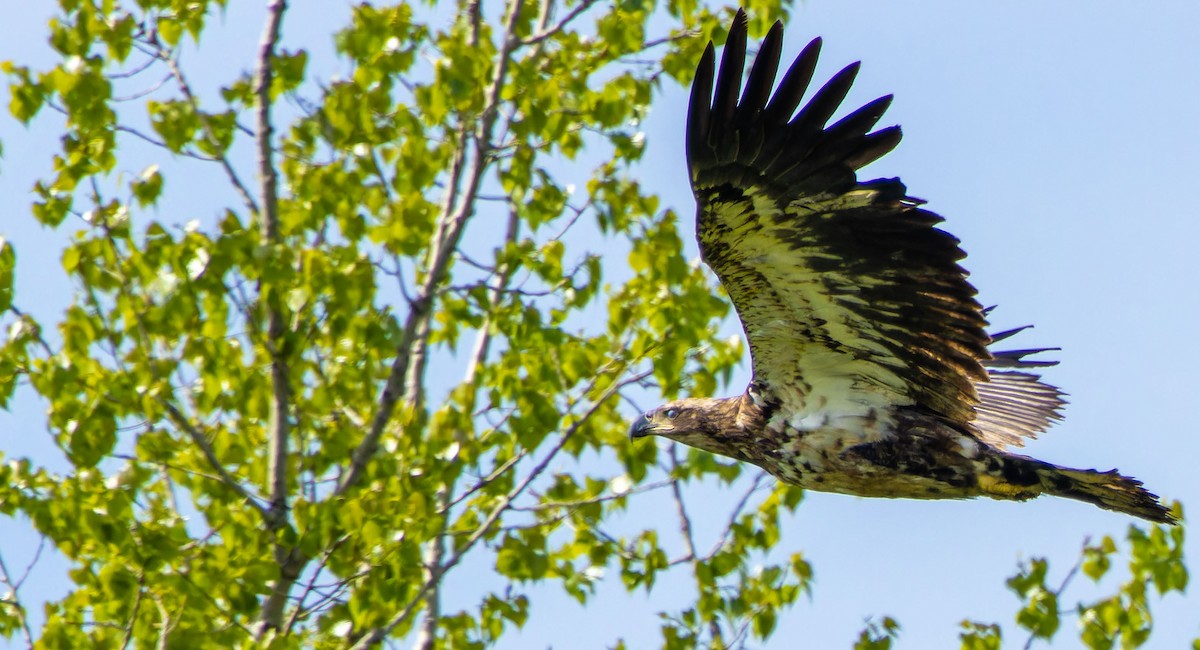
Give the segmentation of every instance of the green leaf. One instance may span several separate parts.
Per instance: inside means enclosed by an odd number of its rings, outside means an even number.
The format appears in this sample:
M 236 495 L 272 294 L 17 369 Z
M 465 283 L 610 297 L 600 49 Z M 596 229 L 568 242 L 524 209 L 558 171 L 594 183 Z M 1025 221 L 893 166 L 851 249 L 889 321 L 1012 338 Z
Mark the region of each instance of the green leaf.
M 134 196 L 140 206 L 144 207 L 155 203 L 162 191 L 163 185 L 163 180 L 157 165 L 151 165 L 143 171 L 140 178 L 130 184 Z M 67 264 L 64 259 L 64 267 Z
M 961 650 L 1001 650 L 1002 635 L 1000 627 L 995 624 L 986 624 L 965 620 L 959 625 L 964 629 L 960 634 Z
M 12 304 L 14 293 L 16 258 L 14 249 L 4 238 L 0 236 L 0 314 L 8 311 Z

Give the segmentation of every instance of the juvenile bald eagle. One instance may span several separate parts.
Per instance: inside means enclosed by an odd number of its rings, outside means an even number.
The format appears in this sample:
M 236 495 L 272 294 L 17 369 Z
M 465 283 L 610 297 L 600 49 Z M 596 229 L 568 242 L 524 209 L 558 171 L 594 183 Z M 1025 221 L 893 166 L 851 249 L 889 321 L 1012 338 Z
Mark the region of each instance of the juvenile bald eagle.
M 714 49 L 711 41 L 699 62 L 688 109 L 686 147 L 691 183 L 697 203 L 697 236 L 703 260 L 712 268 L 734 303 L 751 349 L 753 378 L 745 393 L 734 398 L 684 398 L 645 413 L 631 427 L 631 437 L 656 435 L 762 467 L 782 481 L 809 489 L 869 497 L 1029 499 L 1044 494 L 1073 498 L 1156 522 L 1175 523 L 1174 517 L 1139 481 L 1116 473 L 1066 468 L 1005 451 L 1043 430 L 1060 417 L 1062 394 L 1027 369 L 1050 364 L 1025 358 L 1043 350 L 989 351 L 989 345 L 1020 330 L 988 336 L 985 315 L 959 261 L 965 256 L 954 237 L 934 226 L 943 220 L 909 196 L 899 178 L 857 181 L 856 170 L 888 153 L 902 138 L 898 126 L 872 131 L 892 99 L 886 95 L 826 127 L 856 77 L 858 63 L 841 70 L 797 112 L 815 67 L 821 40 L 814 40 L 801 52 L 771 96 L 780 57 L 783 26 L 777 22 L 766 36 L 738 99 L 748 34 L 746 16 L 739 11 L 730 31 L 714 86 Z

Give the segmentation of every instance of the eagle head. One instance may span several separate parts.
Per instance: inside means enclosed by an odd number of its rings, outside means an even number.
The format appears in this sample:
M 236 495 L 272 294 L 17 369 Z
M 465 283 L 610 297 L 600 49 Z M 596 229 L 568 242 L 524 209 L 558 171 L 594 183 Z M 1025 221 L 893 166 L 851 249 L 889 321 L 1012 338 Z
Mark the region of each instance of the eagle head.
M 738 415 L 745 415 L 741 398 L 688 398 L 671 402 L 646 412 L 634 420 L 630 428 L 630 438 L 635 439 L 655 435 L 659 435 L 696 448 L 732 457 L 742 457 L 735 450 L 739 441 L 745 438 L 749 432 L 746 426 L 747 422 Z
M 696 414 L 694 408 L 685 403 L 690 400 L 678 400 L 657 408 L 647 411 L 633 421 L 630 430 L 630 438 L 635 439 L 652 435 L 670 436 L 674 434 L 685 433 L 696 426 Z

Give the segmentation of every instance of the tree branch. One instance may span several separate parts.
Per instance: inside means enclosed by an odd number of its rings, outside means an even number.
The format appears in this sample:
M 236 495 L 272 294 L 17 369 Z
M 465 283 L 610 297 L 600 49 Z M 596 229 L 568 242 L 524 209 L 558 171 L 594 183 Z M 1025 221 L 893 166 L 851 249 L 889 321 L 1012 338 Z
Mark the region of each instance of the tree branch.
M 122 642 L 120 646 L 121 650 L 125 650 L 129 645 L 133 638 L 134 630 L 143 597 L 145 590 L 145 579 L 144 575 L 138 575 L 138 587 L 128 620 L 125 627 Z
M 505 39 L 500 49 L 495 72 L 485 93 L 485 102 L 473 138 L 464 124 L 460 134 L 438 225 L 428 257 L 429 263 L 425 281 L 412 303 L 398 347 L 398 352 L 379 402 L 380 406 L 367 434 L 352 455 L 351 464 L 335 491 L 335 497 L 342 496 L 355 486 L 373 455 L 400 399 L 405 397 L 410 404 L 419 404 L 420 396 L 408 392 L 417 389 L 423 376 L 428 340 L 429 319 L 437 291 L 446 280 L 451 260 L 467 221 L 473 213 L 475 200 L 485 172 L 490 164 L 491 136 L 496 120 L 511 53 L 515 45 L 515 26 L 522 0 L 514 0 L 506 17 Z M 458 193 L 467 160 L 465 152 L 472 138 L 474 142 L 470 172 L 466 174 L 467 185 Z
M 159 597 L 155 597 L 154 600 L 159 612 L 161 621 L 160 624 L 160 630 L 156 645 L 157 650 L 167 650 L 170 633 L 174 625 L 167 609 Z
M 512 266 L 506 265 L 499 269 L 493 286 L 489 289 L 484 321 L 479 329 L 476 344 L 466 370 L 464 384 L 469 386 L 475 383 L 479 369 L 486 361 L 492 339 L 490 329 L 491 315 L 496 309 L 511 278 Z M 439 487 L 437 495 L 438 511 L 443 517 L 441 529 L 427 544 L 425 563 L 430 573 L 427 577 L 432 577 L 432 572 L 438 571 L 443 559 L 445 548 L 446 523 L 449 519 L 449 504 L 454 500 L 453 495 L 455 487 L 453 483 Z M 439 581 L 435 581 L 426 599 L 426 612 L 419 632 L 413 646 L 418 650 L 428 650 L 433 647 L 436 637 L 437 624 L 440 616 Z M 515 242 L 519 232 L 519 216 L 511 209 L 504 244 Z M 468 410 L 474 411 L 473 401 Z
M 344 542 L 350 539 L 350 535 L 344 535 L 323 550 L 321 558 L 314 570 L 304 589 L 303 594 L 299 597 L 297 606 L 293 610 L 285 627 L 285 633 L 290 633 L 303 614 L 314 607 L 304 607 L 309 594 L 317 589 L 316 582 L 335 551 L 342 546 Z
M 184 97 L 196 113 L 203 128 L 205 136 L 216 153 L 216 159 L 221 165 L 248 210 L 252 213 L 259 213 L 259 207 L 254 200 L 249 190 L 239 177 L 225 153 L 221 151 L 219 143 L 213 135 L 207 116 L 200 109 L 199 101 L 193 93 L 190 86 L 176 62 L 169 52 L 156 44 L 156 56 L 166 64 L 171 74 L 176 80 Z
M 350 650 L 364 650 L 373 644 L 381 642 L 391 631 L 410 617 L 415 609 L 422 603 L 436 582 L 451 569 L 482 539 L 489 533 L 512 504 L 548 467 L 570 440 L 607 400 L 629 383 L 648 373 L 644 373 L 625 381 L 614 381 L 562 435 L 556 444 L 536 466 L 525 476 L 523 480 L 504 496 L 466 540 L 456 546 L 454 551 L 444 564 L 434 570 L 406 606 L 383 626 L 375 628 L 361 638 Z M 590 390 L 585 389 L 582 394 L 586 395 Z
M 172 423 L 186 434 L 204 455 L 210 466 L 217 473 L 217 477 L 221 483 L 239 495 L 267 521 L 269 517 L 267 509 L 259 503 L 258 499 L 234 478 L 219 460 L 212 446 L 204 436 L 187 418 L 177 406 L 169 401 L 160 399 L 159 403 L 165 408 Z
M 474 207 L 483 174 L 490 164 L 491 140 L 511 53 L 515 46 L 515 27 L 521 7 L 521 0 L 514 0 L 505 21 L 504 41 L 499 50 L 496 72 L 486 94 L 486 103 L 475 134 L 471 174 L 464 192 L 458 199 L 458 205 L 451 217 L 441 223 L 449 227 L 436 241 L 429 254 L 436 268 L 448 269 L 449 262 Z M 425 615 L 413 646 L 418 650 L 428 650 L 434 646 L 440 610 L 440 577 L 448 567 L 443 567 L 446 525 L 450 515 L 446 512 L 443 516 L 441 530 L 428 543 L 425 554 L 427 594 L 425 598 Z M 414 355 L 406 385 L 408 399 L 414 409 L 420 409 L 423 396 L 423 384 L 430 320 L 424 318 L 414 348 Z M 479 367 L 486 361 L 491 341 L 489 316 L 484 319 L 463 382 L 470 385 L 475 383 Z M 511 267 L 499 268 L 494 290 L 488 293 L 489 315 L 499 303 L 502 290 L 511 279 Z M 440 487 L 437 496 L 440 511 L 447 511 L 453 498 L 454 487 L 453 483 Z M 510 211 L 505 242 L 511 242 L 517 238 L 519 219 L 515 211 Z M 451 178 L 443 208 L 448 215 L 454 203 L 454 197 L 460 178 Z M 470 6 L 472 23 L 477 26 L 482 20 L 482 3 L 476 2 Z M 439 284 L 427 282 L 424 294 L 431 299 Z M 460 131 L 461 150 L 466 146 L 466 128 Z M 480 31 L 476 28 L 472 32 L 472 42 L 477 45 Z M 442 282 L 431 273 L 429 279 Z
M 16 611 L 22 633 L 28 647 L 32 648 L 34 644 L 33 636 L 27 621 L 26 611 L 20 602 L 19 591 L 23 579 L 15 582 L 12 579 L 2 555 L 0 555 L 0 583 L 7 587 L 12 595 L 12 599 L 0 599 L 0 606 L 12 606 Z M 40 555 L 41 548 L 39 545 L 38 554 Z
M 521 42 L 522 45 L 530 45 L 537 44 L 561 32 L 573 21 L 580 15 L 589 9 L 595 4 L 597 0 L 584 0 L 576 6 L 561 20 L 551 27 L 545 27 L 541 29 L 535 34 L 528 37 Z
M 278 179 L 273 164 L 271 105 L 270 89 L 273 77 L 272 61 L 275 46 L 279 39 L 282 16 L 286 8 L 286 0 L 273 0 L 269 6 L 269 19 L 262 38 L 254 89 L 258 102 L 256 114 L 257 121 L 258 170 L 261 181 L 261 204 L 260 221 L 261 237 L 264 245 L 271 246 L 279 244 Z M 268 351 L 271 356 L 271 375 L 273 395 L 269 419 L 270 424 L 268 469 L 271 512 L 277 519 L 286 508 L 286 467 L 288 444 L 290 388 L 287 365 L 282 348 L 285 324 L 277 292 L 266 291 L 268 315 Z
M 680 522 L 680 531 L 685 544 L 686 558 L 694 562 L 698 560 L 691 521 L 685 506 L 679 480 L 675 479 L 671 482 L 672 492 Z M 669 456 L 673 472 L 678 467 L 677 445 L 671 443 Z
M 272 396 L 268 420 L 268 487 L 270 503 L 265 524 L 273 533 L 286 526 L 288 514 L 287 470 L 290 428 L 291 385 L 287 358 L 286 325 L 280 292 L 268 288 L 261 293 L 267 309 L 267 340 L 265 346 L 270 357 Z M 273 57 L 280 38 L 282 19 L 287 7 L 287 0 L 272 0 L 268 6 L 268 18 L 261 38 L 253 90 L 257 99 L 256 132 L 260 186 L 260 235 L 264 246 L 271 248 L 279 245 L 278 178 L 273 162 L 273 135 L 271 86 L 274 78 Z M 281 629 L 288 594 L 298 578 L 306 560 L 291 546 L 275 541 L 274 551 L 281 575 L 270 584 L 271 592 L 263 605 L 255 632 L 255 639 L 261 639 L 267 631 Z
M 722 548 L 732 533 L 732 529 L 738 518 L 746 507 L 753 494 L 760 488 L 762 483 L 769 475 L 766 471 L 761 471 L 756 476 L 749 489 L 745 491 L 731 512 L 728 518 L 725 526 L 722 532 L 705 558 L 711 558 Z

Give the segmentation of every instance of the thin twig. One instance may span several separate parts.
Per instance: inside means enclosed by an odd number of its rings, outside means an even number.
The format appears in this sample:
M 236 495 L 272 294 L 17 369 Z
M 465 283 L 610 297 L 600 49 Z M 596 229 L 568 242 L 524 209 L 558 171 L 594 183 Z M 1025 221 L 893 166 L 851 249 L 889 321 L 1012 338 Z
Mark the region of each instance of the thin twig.
M 329 599 L 323 597 L 317 604 L 310 607 L 303 606 L 309 594 L 317 591 L 316 582 L 334 552 L 350 539 L 350 534 L 341 537 L 323 551 L 320 559 L 311 576 L 303 592 L 298 599 L 298 604 L 293 610 L 284 628 L 284 633 L 290 635 L 295 625 L 303 614 L 310 611 Z M 344 585 L 345 581 L 339 583 Z
M 10 605 L 16 610 L 23 636 L 28 646 L 32 648 L 34 643 L 32 633 L 27 621 L 26 612 L 20 601 L 19 590 L 20 586 L 20 582 L 13 582 L 2 555 L 0 553 L 0 580 L 12 593 L 12 600 L 0 600 L 0 605 Z
M 438 515 L 444 515 L 451 509 L 464 501 L 471 496 L 492 483 L 505 474 L 514 466 L 528 455 L 529 450 L 523 449 L 498 467 L 486 477 L 481 479 L 473 486 L 446 504 L 445 508 L 438 511 Z
M 267 509 L 243 486 L 236 480 L 222 464 L 217 456 L 213 447 L 199 430 L 193 425 L 176 405 L 168 400 L 160 399 L 159 404 L 165 408 L 171 421 L 178 429 L 182 430 L 201 451 L 223 485 L 234 491 L 261 515 L 265 520 L 268 516 Z
M 582 506 L 608 502 L 645 492 L 651 491 L 670 486 L 677 488 L 678 481 L 670 479 L 646 483 L 630 489 L 626 492 L 603 494 L 588 498 L 569 501 L 544 502 L 528 506 L 515 506 L 509 509 L 515 512 L 543 512 L 548 510 L 561 509 L 576 510 Z
M 138 575 L 138 587 L 128 620 L 124 630 L 123 639 L 120 648 L 123 650 L 128 647 L 133 637 L 134 629 L 144 594 L 145 589 L 144 580 L 144 575 Z
M 1052 591 L 1055 597 L 1056 602 L 1068 587 L 1078 573 L 1082 566 L 1083 556 L 1081 556 L 1073 565 L 1064 577 L 1057 589 Z M 1031 632 L 1024 645 L 1022 650 L 1030 650 L 1038 636 L 1036 632 Z M 1090 542 L 1090 538 L 1084 540 L 1083 546 L 1086 548 Z
M 579 16 L 593 6 L 597 0 L 584 0 L 570 11 L 563 19 L 551 27 L 545 28 L 521 41 L 521 45 L 535 45 L 562 32 L 567 26 Z
M 680 523 L 680 530 L 685 546 L 685 555 L 679 562 L 695 562 L 699 559 L 696 550 L 691 520 L 685 505 L 679 479 L 672 479 L 672 493 Z M 672 444 L 670 448 L 669 457 L 673 474 L 679 465 L 676 445 Z
M 193 93 L 190 86 L 174 58 L 169 52 L 160 47 L 157 52 L 157 56 L 166 64 L 172 75 L 180 86 L 180 90 L 197 115 L 203 128 L 205 137 L 216 153 L 217 160 L 221 165 L 227 176 L 242 199 L 250 213 L 255 214 L 259 213 L 259 207 L 254 200 L 247 186 L 243 183 L 226 155 L 221 149 L 220 144 L 214 135 L 207 117 L 200 109 L 200 103 Z
M 742 496 L 728 517 L 726 525 L 716 542 L 705 558 L 711 558 L 722 548 L 728 539 L 737 520 L 746 507 L 752 495 L 760 488 L 763 481 L 769 476 L 767 472 L 762 471 L 755 477 L 750 488 L 744 492 Z
M 156 646 L 157 650 L 167 650 L 169 635 L 174 626 L 169 612 L 160 598 L 155 597 L 154 601 L 159 611 L 161 621 L 159 626 L 160 630 Z
M 42 334 L 40 326 L 36 325 L 36 321 L 34 321 L 32 317 L 28 316 L 14 304 L 10 304 L 9 308 L 17 317 L 34 324 L 37 328 L 35 339 L 43 350 L 49 357 L 55 354 L 53 349 Z

